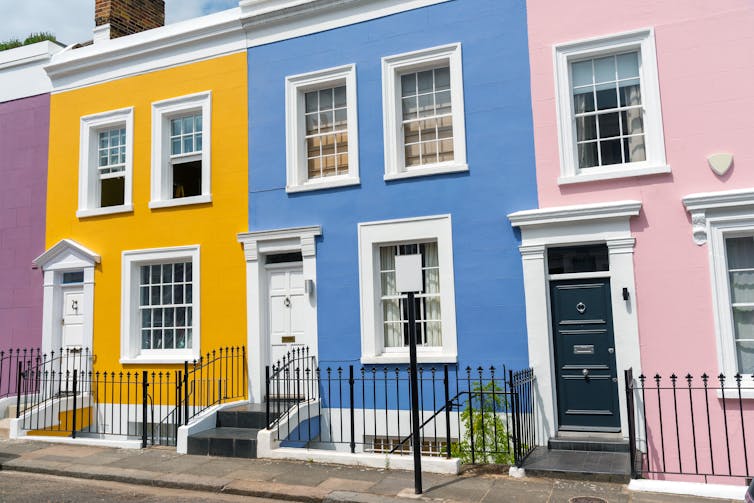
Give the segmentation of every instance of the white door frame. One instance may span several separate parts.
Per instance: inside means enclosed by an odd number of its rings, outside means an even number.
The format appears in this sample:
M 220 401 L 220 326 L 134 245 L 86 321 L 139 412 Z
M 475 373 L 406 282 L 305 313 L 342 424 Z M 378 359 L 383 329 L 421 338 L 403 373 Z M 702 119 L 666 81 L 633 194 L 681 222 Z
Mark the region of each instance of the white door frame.
M 63 273 L 68 272 L 83 271 L 84 275 L 83 286 L 83 304 L 84 314 L 83 341 L 84 347 L 90 348 L 93 354 L 94 274 L 95 267 L 101 260 L 99 255 L 85 247 L 71 240 L 63 239 L 43 253 L 33 261 L 34 267 L 41 268 L 44 276 L 42 352 L 47 353 L 54 350 L 58 352 L 62 339 L 62 286 Z
M 316 252 L 315 237 L 322 234 L 321 226 L 313 226 L 244 233 L 238 234 L 238 241 L 243 244 L 246 263 L 247 318 L 247 348 L 249 375 L 249 398 L 251 402 L 260 403 L 264 400 L 265 366 L 270 364 L 270 344 L 267 328 L 267 295 L 265 261 L 265 256 L 283 253 L 300 252 L 302 256 L 303 276 L 305 281 L 310 280 L 313 287 L 309 292 L 309 300 L 305 312 L 307 328 L 313 331 L 311 338 L 315 346 L 310 348 L 313 354 L 318 355 L 316 272 Z
M 547 247 L 607 243 L 610 265 L 609 273 L 592 273 L 600 277 L 610 277 L 621 422 L 622 437 L 628 438 L 626 406 L 624 370 L 631 367 L 637 376 L 641 371 L 641 367 L 636 307 L 633 257 L 635 240 L 631 234 L 629 218 L 639 215 L 641 201 L 620 201 L 616 202 L 520 211 L 507 215 L 512 225 L 521 229 L 522 243 L 520 247 L 522 258 L 527 324 L 529 361 L 535 372 L 535 401 L 539 410 L 537 442 L 545 446 L 549 438 L 555 436 L 558 430 L 556 379 L 549 293 L 549 278 L 546 260 Z M 628 289 L 628 300 L 623 300 L 623 288 Z M 567 279 L 567 275 L 558 275 L 558 279 Z M 580 274 L 573 277 L 584 277 L 588 275 Z

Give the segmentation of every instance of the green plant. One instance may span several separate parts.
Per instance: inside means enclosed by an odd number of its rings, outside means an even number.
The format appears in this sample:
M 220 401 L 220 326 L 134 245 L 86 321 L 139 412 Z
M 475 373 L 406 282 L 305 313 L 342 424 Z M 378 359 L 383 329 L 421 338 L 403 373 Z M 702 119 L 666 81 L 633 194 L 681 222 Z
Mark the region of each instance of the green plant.
M 53 42 L 57 42 L 55 35 L 49 32 L 39 32 L 35 33 L 32 33 L 24 40 L 23 45 L 28 45 L 47 40 Z
M 478 383 L 474 384 L 466 407 L 461 413 L 461 420 L 464 430 L 463 437 L 460 442 L 451 445 L 451 455 L 460 458 L 463 463 L 472 463 L 472 437 L 473 439 L 473 462 L 478 463 L 513 464 L 513 452 L 505 421 L 501 417 L 507 409 L 508 402 L 502 388 L 494 380 L 484 385 Z
M 21 41 L 15 38 L 0 42 L 0 51 L 2 51 L 19 47 L 23 45 Z

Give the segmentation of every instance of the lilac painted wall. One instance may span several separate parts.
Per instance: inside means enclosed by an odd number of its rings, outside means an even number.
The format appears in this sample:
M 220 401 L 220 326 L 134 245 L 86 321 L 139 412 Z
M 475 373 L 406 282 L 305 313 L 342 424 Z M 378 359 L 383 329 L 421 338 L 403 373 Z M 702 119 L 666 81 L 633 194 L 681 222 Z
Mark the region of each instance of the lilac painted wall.
M 48 148 L 50 95 L 46 94 L 0 104 L 0 349 L 11 347 L 36 347 L 41 344 L 42 326 L 42 275 L 40 271 L 31 269 L 32 260 L 44 250 L 46 185 Z
M 754 187 L 754 133 L 750 116 L 754 106 L 754 95 L 746 84 L 754 81 L 754 4 L 749 0 L 732 0 L 723 2 L 634 0 L 617 2 L 609 8 L 596 8 L 593 0 L 571 0 L 567 2 L 528 0 L 528 14 L 533 112 L 539 207 L 546 207 L 627 200 L 641 200 L 642 213 L 632 220 L 631 228 L 636 241 L 634 261 L 642 370 L 646 374 L 717 374 L 719 370 L 714 321 L 708 244 L 698 247 L 692 240 L 692 225 L 681 199 L 690 193 L 721 191 Z M 553 57 L 553 45 L 640 29 L 654 27 L 666 156 L 673 173 L 558 186 L 560 166 Z M 707 155 L 722 152 L 734 154 L 734 168 L 720 178 L 707 166 Z M 734 464 L 740 471 L 743 462 L 740 426 L 730 424 Z M 721 402 L 712 398 L 713 430 L 722 431 Z M 717 463 L 725 459 L 724 441 L 715 446 Z M 689 435 L 682 435 L 682 445 L 690 445 Z M 745 409 L 754 410 L 754 403 L 745 403 Z M 682 431 L 690 431 L 689 424 L 681 424 Z M 678 469 L 677 463 L 667 468 Z

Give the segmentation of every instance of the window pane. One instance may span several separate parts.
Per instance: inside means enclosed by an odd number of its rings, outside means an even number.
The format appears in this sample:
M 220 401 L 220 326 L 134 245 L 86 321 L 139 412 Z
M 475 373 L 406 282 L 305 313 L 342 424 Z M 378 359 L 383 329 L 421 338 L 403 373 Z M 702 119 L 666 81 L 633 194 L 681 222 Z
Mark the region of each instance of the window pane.
M 346 88 L 345 86 L 341 86 L 334 89 L 334 105 L 337 109 L 337 107 L 346 107 L 347 103 Z
M 615 57 L 613 56 L 607 56 L 609 57 L 599 58 L 594 60 L 595 83 L 610 82 L 616 80 Z
M 406 120 L 413 119 L 417 117 L 418 108 L 417 107 L 417 97 L 407 97 L 402 99 L 403 118 Z
M 646 160 L 644 138 L 643 134 L 638 136 L 634 136 L 624 139 L 624 152 L 626 156 L 625 162 L 640 162 Z
M 318 109 L 318 105 L 317 92 L 309 92 L 305 94 L 305 109 L 306 113 L 316 112 Z
M 125 196 L 125 177 L 118 177 L 114 178 L 101 179 L 100 196 L 100 207 L 107 207 L 123 205 Z
M 174 119 L 172 120 L 171 121 L 171 136 L 174 136 L 179 135 L 183 132 L 181 127 L 182 121 L 179 119 Z
M 638 53 L 636 52 L 628 53 L 617 56 L 617 70 L 619 79 L 625 79 L 639 76 L 638 57 Z
M 580 169 L 592 167 L 598 165 L 597 142 L 578 144 L 578 155 L 579 167 Z
M 401 88 L 403 97 L 407 96 L 416 95 L 416 76 L 415 72 L 410 74 L 404 75 L 401 76 Z
M 450 89 L 450 80 L 449 67 L 442 68 L 435 69 L 435 90 L 438 91 Z
M 199 114 L 195 116 L 195 132 L 200 134 L 203 130 L 203 115 Z
M 754 239 L 750 236 L 744 237 L 734 237 L 725 239 L 728 265 L 728 269 L 745 269 L 754 268 Z
M 738 362 L 738 372 L 745 374 L 754 374 L 754 341 L 739 341 L 736 345 L 737 358 Z
M 173 335 L 174 333 L 172 329 L 167 329 L 165 330 L 164 331 L 164 347 L 167 349 L 172 349 L 175 347 L 174 344 L 174 340 Z
M 754 341 L 754 307 L 733 307 L 733 318 L 735 329 L 735 336 L 737 340 L 741 339 Z
M 730 272 L 729 275 L 731 295 L 731 301 L 734 303 L 745 303 L 754 302 L 754 271 L 740 271 L 738 272 Z
M 141 332 L 142 336 L 141 345 L 141 349 L 151 349 L 151 331 L 149 330 L 142 330 Z
M 182 126 L 183 130 L 183 134 L 193 133 L 194 129 L 194 120 L 193 116 L 188 116 L 190 117 L 184 117 Z
M 179 155 L 181 152 L 181 142 L 180 138 L 175 138 L 171 140 L 171 155 Z
M 320 110 L 332 108 L 333 104 L 333 89 L 329 89 L 321 90 L 319 92 L 319 106 Z
M 619 83 L 620 103 L 621 106 L 635 106 L 641 104 L 641 98 L 640 83 L 638 79 L 626 81 Z
M 579 62 L 571 64 L 572 72 L 572 83 L 573 87 L 588 85 L 592 84 L 592 60 Z
M 430 91 L 433 89 L 433 71 L 422 71 L 417 74 L 417 80 L 418 92 L 422 93 Z
M 601 84 L 596 86 L 597 110 L 603 110 L 616 108 L 618 103 L 617 96 L 616 85 L 612 83 L 610 84 Z
M 579 117 L 576 119 L 577 137 L 577 141 L 592 140 L 597 138 L 596 127 L 596 116 L 587 116 L 585 117 Z
M 173 197 L 177 198 L 195 196 L 202 194 L 202 160 L 196 161 L 176 163 L 173 166 Z
M 174 278 L 176 282 L 182 282 L 183 278 L 184 264 L 180 263 L 174 265 Z
M 599 142 L 601 158 L 601 164 L 604 165 L 618 164 L 623 162 L 622 155 L 621 141 L 618 139 Z
M 643 132 L 643 124 L 642 111 L 639 109 L 630 110 L 621 112 L 622 131 L 624 135 L 629 135 L 638 134 Z
M 608 114 L 602 114 L 598 116 L 599 126 L 600 138 L 608 138 L 618 136 L 620 135 L 619 113 L 610 113 Z
M 609 265 L 608 250 L 605 244 L 583 246 L 549 248 L 547 252 L 548 266 L 548 270 L 549 274 L 577 273 L 607 271 L 609 270 Z

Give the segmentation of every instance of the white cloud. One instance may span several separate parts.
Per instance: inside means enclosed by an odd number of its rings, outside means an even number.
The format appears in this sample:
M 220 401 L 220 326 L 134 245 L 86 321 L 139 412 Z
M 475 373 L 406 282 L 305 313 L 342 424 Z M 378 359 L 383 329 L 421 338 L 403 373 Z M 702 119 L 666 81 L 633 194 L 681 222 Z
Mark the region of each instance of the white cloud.
M 94 0 L 0 0 L 0 10 L 3 14 L 3 20 L 0 24 L 0 42 L 14 37 L 23 40 L 31 32 L 47 31 L 54 33 L 59 40 L 66 44 L 91 40 L 94 23 Z M 166 23 L 171 23 L 223 10 L 237 6 L 238 0 L 166 0 Z

